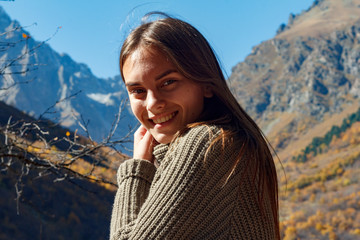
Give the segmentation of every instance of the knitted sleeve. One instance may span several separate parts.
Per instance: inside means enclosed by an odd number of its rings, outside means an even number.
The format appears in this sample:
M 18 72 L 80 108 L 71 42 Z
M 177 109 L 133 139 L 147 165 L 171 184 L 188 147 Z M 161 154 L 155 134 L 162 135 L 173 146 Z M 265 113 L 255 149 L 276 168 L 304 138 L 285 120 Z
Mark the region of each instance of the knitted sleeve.
M 211 141 L 219 135 L 220 129 L 215 127 L 199 126 L 191 129 L 172 146 L 156 172 L 153 181 L 151 176 L 155 169 L 150 169 L 150 164 L 142 160 L 131 160 L 120 166 L 118 173 L 119 188 L 115 200 L 112 218 L 110 239 L 210 239 L 229 239 L 232 221 L 231 217 L 234 211 L 236 199 L 238 198 L 238 181 L 226 180 L 233 163 L 230 159 L 235 156 L 232 150 L 220 151 L 220 145 L 214 146 L 204 160 L 205 153 Z
M 120 226 L 122 226 L 124 231 L 137 219 L 137 215 L 147 196 L 149 191 L 152 180 L 156 170 L 154 165 L 146 160 L 130 159 L 121 164 L 118 170 L 117 177 L 117 181 L 119 187 L 115 197 L 110 228 L 110 236 L 113 236 Z M 116 233 L 120 235 L 120 232 Z

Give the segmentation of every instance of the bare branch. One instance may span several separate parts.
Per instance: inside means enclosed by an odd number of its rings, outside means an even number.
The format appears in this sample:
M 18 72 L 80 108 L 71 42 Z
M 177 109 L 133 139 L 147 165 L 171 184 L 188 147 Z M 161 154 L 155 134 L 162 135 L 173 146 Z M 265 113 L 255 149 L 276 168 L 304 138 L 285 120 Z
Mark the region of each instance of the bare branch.
M 74 133 L 61 127 L 56 123 L 49 121 L 45 117 L 56 112 L 55 108 L 59 104 L 77 97 L 82 92 L 81 90 L 58 100 L 35 119 L 18 112 L 11 116 L 0 125 L 0 172 L 11 172 L 16 178 L 15 188 L 16 194 L 17 213 L 20 214 L 20 199 L 26 186 L 25 178 L 31 175 L 35 178 L 39 178 L 50 175 L 54 177 L 53 182 L 68 181 L 78 185 L 76 179 L 82 179 L 111 188 L 116 187 L 116 182 L 110 177 L 115 175 L 117 167 L 113 162 L 118 162 L 117 166 L 126 157 L 116 148 L 120 145 L 129 142 L 134 129 L 129 128 L 128 133 L 121 137 L 113 139 L 121 121 L 122 115 L 126 102 L 121 102 L 107 136 L 100 142 L 94 142 L 88 128 L 89 122 L 83 116 L 73 113 L 73 117 L 84 132 L 85 137 L 78 134 L 77 129 Z M 52 36 L 33 47 L 29 47 L 29 38 L 25 38 L 15 42 L 6 42 L 0 41 L 0 51 L 7 51 L 21 44 L 25 44 L 25 50 L 9 61 L 4 61 L 0 67 L 0 77 L 5 78 L 9 75 L 15 75 L 24 74 L 37 69 L 40 65 L 32 64 L 22 64 L 21 60 L 33 54 L 44 44 L 57 34 L 59 27 Z M 24 77 L 25 80 L 15 82 L 1 88 L 0 91 L 6 91 L 20 84 L 29 84 L 37 78 Z M 22 27 L 16 27 L 8 32 L 0 34 L 0 37 L 12 32 L 19 31 Z
M 81 90 L 73 94 L 62 99 L 56 101 L 55 104 L 54 104 L 49 107 L 41 114 L 40 115 L 38 118 L 40 120 L 42 120 L 45 114 L 51 114 L 55 112 L 50 112 L 51 109 L 55 108 L 56 105 L 62 102 L 64 102 L 70 99 L 75 97 L 82 92 Z

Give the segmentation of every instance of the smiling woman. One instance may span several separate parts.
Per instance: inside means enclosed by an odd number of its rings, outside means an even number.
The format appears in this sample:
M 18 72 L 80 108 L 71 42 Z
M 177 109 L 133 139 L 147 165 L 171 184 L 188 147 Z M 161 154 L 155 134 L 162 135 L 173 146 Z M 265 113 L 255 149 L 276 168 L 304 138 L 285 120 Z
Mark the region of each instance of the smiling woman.
M 193 27 L 187 23 L 164 15 L 164 18 L 143 24 L 131 32 L 123 44 L 120 56 L 120 70 L 128 92 L 132 110 L 141 124 L 134 136 L 134 156 L 119 167 L 117 178 L 119 187 L 115 198 L 111 223 L 110 238 L 115 239 L 279 239 L 278 205 L 277 192 L 277 177 L 273 159 L 266 141 L 258 127 L 239 105 L 229 90 L 214 53 L 205 38 Z
M 131 106 L 133 112 L 142 125 L 147 129 L 155 140 L 160 143 L 166 144 L 170 143 L 177 132 L 189 123 L 195 122 L 203 111 L 204 97 L 213 97 L 209 87 L 204 84 L 202 85 L 185 77 L 177 71 L 173 63 L 157 48 L 140 48 L 133 52 L 124 63 L 122 70 L 125 83 L 128 89 Z

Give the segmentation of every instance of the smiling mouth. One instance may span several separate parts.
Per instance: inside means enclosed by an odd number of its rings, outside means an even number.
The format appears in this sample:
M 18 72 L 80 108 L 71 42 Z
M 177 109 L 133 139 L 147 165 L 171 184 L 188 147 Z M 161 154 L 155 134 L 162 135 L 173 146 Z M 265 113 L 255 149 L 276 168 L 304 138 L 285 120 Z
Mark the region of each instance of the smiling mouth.
M 151 120 L 156 124 L 160 124 L 168 121 L 172 119 L 177 113 L 178 112 L 174 112 L 166 116 L 160 118 L 154 119 Z

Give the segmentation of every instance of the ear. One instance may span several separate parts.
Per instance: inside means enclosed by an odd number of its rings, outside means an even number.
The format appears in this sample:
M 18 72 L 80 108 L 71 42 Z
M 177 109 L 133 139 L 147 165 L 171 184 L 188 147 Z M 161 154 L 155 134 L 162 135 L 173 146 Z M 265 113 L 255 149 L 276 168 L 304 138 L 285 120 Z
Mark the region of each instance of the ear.
M 210 85 L 206 85 L 202 88 L 205 88 L 203 89 L 204 93 L 204 97 L 206 98 L 210 98 L 213 97 L 214 94 L 213 93 L 212 89 Z

